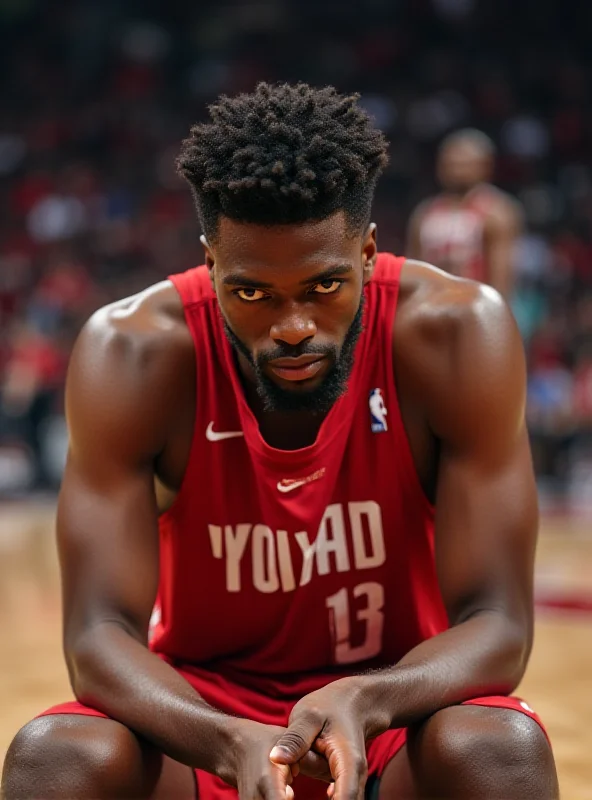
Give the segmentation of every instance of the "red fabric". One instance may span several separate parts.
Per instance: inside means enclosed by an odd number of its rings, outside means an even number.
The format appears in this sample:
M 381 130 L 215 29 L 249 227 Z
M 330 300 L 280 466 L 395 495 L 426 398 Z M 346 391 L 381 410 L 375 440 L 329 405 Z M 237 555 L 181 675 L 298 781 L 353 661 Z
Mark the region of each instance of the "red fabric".
M 422 217 L 420 232 L 421 254 L 423 259 L 453 274 L 469 279 L 487 282 L 487 269 L 484 250 L 485 223 L 491 207 L 491 194 L 487 187 L 473 189 L 461 203 L 451 201 L 444 195 L 435 198 L 428 206 Z
M 393 370 L 392 341 L 402 259 L 380 254 L 373 279 L 366 288 L 364 330 L 358 343 L 348 389 L 328 414 L 313 445 L 292 452 L 270 447 L 261 437 L 256 420 L 246 402 L 206 267 L 171 277 L 183 301 L 196 352 L 198 399 L 190 457 L 178 499 L 160 521 L 161 557 L 159 595 L 151 627 L 151 649 L 173 666 L 209 704 L 230 714 L 269 724 L 286 725 L 291 709 L 300 697 L 344 675 L 394 664 L 415 645 L 448 627 L 434 567 L 433 509 L 422 492 L 399 411 Z M 379 774 L 405 741 L 405 730 L 390 730 L 368 746 L 370 773 Z M 200 800 L 236 799 L 236 793 L 211 775 L 199 774 Z M 102 715 L 75 702 L 45 712 Z M 515 699 L 488 698 L 478 702 L 509 707 L 534 716 Z M 313 782 L 299 794 L 313 800 L 324 797 L 324 786 Z
M 392 335 L 402 260 L 382 253 L 366 292 L 365 329 L 360 338 L 347 393 L 338 400 L 326 418 L 313 445 L 294 451 L 275 450 L 262 439 L 256 420 L 246 402 L 206 267 L 171 277 L 180 294 L 196 349 L 198 398 L 192 448 L 182 487 L 173 508 L 161 517 L 161 580 L 151 648 L 182 664 L 210 664 L 213 671 L 273 697 L 294 699 L 340 675 L 395 663 L 415 645 L 447 627 L 433 559 L 433 510 L 422 493 L 399 412 L 392 363 Z M 373 431 L 369 397 L 377 389 L 386 411 L 386 430 Z M 236 697 L 223 700 L 229 713 L 247 713 Z M 209 441 L 205 433 L 211 425 L 214 432 L 239 434 L 225 440 Z M 299 484 L 292 490 L 280 491 L 288 482 Z
M 389 762 L 406 743 L 406 729 L 394 729 L 388 731 L 369 743 L 367 750 L 369 776 L 381 776 Z M 238 796 L 237 792 L 218 778 L 202 771 L 196 769 L 196 777 L 199 789 L 199 800 L 237 800 Z M 463 704 L 511 709 L 524 714 L 536 721 L 547 736 L 544 726 L 538 715 L 522 700 L 517 697 L 492 696 L 472 699 Z M 294 783 L 296 796 L 305 797 L 309 800 L 326 800 L 326 784 L 300 777 Z M 104 714 L 75 701 L 71 701 L 52 707 L 39 716 L 61 714 L 73 714 L 108 718 Z M 275 724 L 286 724 L 289 711 L 286 707 L 284 719 L 280 722 L 274 717 Z M 271 704 L 269 698 L 259 697 L 261 705 Z M 191 675 L 183 675 L 191 681 Z

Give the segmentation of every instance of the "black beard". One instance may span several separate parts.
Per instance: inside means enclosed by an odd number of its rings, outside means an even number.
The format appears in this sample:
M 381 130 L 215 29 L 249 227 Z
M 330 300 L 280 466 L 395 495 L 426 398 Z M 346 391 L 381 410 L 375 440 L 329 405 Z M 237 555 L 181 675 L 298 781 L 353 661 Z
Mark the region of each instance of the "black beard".
M 326 414 L 334 404 L 347 390 L 347 382 L 353 366 L 356 346 L 363 327 L 364 294 L 359 307 L 346 335 L 340 351 L 337 347 L 322 347 L 311 342 L 295 347 L 278 343 L 277 347 L 272 350 L 261 353 L 255 360 L 250 351 L 231 329 L 223 317 L 223 323 L 225 332 L 233 347 L 246 358 L 253 369 L 256 379 L 256 389 L 266 411 L 283 412 L 299 412 L 303 411 L 320 414 Z M 312 390 L 292 391 L 280 387 L 265 374 L 263 368 L 270 361 L 281 358 L 305 355 L 321 355 L 329 358 L 332 364 L 321 384 Z

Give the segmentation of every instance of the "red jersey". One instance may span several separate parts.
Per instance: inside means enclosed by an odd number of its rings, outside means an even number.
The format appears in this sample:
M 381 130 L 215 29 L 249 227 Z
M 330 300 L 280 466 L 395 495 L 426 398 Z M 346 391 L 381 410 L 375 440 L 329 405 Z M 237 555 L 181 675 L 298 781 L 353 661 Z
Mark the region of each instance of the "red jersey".
M 487 283 L 488 278 L 485 257 L 485 228 L 486 220 L 491 208 L 493 190 L 486 186 L 479 186 L 472 191 L 459 203 L 451 200 L 444 195 L 436 198 L 429 203 L 422 219 L 419 233 L 421 254 L 422 259 L 458 276 Z
M 381 253 L 366 291 L 364 324 L 346 394 L 338 400 L 325 419 L 313 445 L 292 452 L 271 448 L 260 436 L 257 422 L 247 404 L 205 266 L 171 277 L 183 301 L 187 322 L 195 343 L 197 366 L 197 400 L 191 453 L 181 489 L 172 508 L 160 517 L 160 582 L 149 646 L 182 675 L 207 703 L 223 711 L 266 724 L 286 726 L 291 709 L 301 697 L 341 676 L 395 663 L 415 645 L 449 627 L 435 574 L 433 509 L 422 492 L 399 411 L 393 369 L 392 341 L 402 259 Z M 367 744 L 368 773 L 378 777 L 405 742 L 406 729 L 390 729 Z M 237 792 L 216 777 L 196 770 L 200 800 L 237 800 Z M 509 708 L 541 721 L 520 698 L 494 697 L 470 699 L 467 704 Z M 326 797 L 326 785 L 299 775 L 295 780 L 295 796 L 318 800 Z M 76 714 L 104 717 L 103 713 L 74 701 L 49 708 L 44 714 Z
M 321 425 L 315 444 L 291 452 L 273 448 L 262 439 L 256 420 L 245 399 L 206 266 L 170 277 L 180 295 L 195 346 L 197 366 L 197 402 L 192 446 L 183 484 L 173 507 L 160 518 L 161 556 L 159 598 L 152 629 L 151 648 L 179 665 L 197 665 L 245 685 L 292 695 L 301 684 L 309 691 L 338 676 L 396 662 L 416 644 L 448 627 L 437 582 L 433 549 L 433 509 L 422 492 L 399 411 L 393 369 L 392 341 L 402 259 L 381 253 L 366 292 L 364 329 L 358 342 L 347 392 L 337 401 Z

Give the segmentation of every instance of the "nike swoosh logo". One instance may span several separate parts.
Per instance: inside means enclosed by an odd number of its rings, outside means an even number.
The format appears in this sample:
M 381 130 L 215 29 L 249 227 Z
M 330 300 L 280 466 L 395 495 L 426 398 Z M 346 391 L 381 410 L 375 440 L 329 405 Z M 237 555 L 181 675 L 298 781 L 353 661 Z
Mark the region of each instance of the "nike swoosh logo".
M 308 482 L 307 478 L 302 480 L 294 480 L 293 482 L 287 483 L 278 482 L 277 487 L 278 491 L 283 493 L 287 493 L 292 491 L 306 484 Z
M 277 490 L 283 493 L 288 493 L 306 484 L 310 483 L 323 477 L 326 471 L 326 467 L 323 467 L 310 475 L 299 479 L 283 479 L 277 483 Z
M 233 438 L 245 436 L 242 431 L 213 431 L 214 422 L 212 420 L 208 426 L 206 430 L 206 437 L 208 441 L 215 442 Z

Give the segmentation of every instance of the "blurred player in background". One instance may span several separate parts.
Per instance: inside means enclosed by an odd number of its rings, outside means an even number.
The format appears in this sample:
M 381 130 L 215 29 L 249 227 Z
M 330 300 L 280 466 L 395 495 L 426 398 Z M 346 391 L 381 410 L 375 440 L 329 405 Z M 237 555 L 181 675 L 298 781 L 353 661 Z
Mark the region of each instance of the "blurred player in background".
M 321 800 L 329 788 L 336 800 L 425 798 L 552 800 L 558 796 L 552 751 L 539 718 L 527 704 L 512 695 L 526 669 L 533 631 L 533 562 L 537 528 L 537 497 L 524 418 L 525 368 L 521 340 L 504 301 L 475 282 L 454 279 L 430 266 L 377 252 L 376 226 L 369 221 L 376 183 L 386 161 L 386 141 L 356 101 L 329 88 L 261 84 L 253 94 L 223 98 L 210 109 L 210 122 L 194 126 L 177 163 L 194 194 L 204 235 L 205 263 L 97 312 L 85 327 L 72 355 L 66 394 L 71 447 L 59 502 L 58 534 L 63 580 L 65 653 L 76 700 L 50 709 L 19 731 L 7 754 L 3 784 L 4 800 L 32 798 L 124 798 L 233 800 Z
M 513 245 L 521 229 L 522 217 L 518 203 L 508 195 L 489 183 L 494 170 L 495 148 L 493 142 L 479 130 L 466 129 L 454 133 L 445 139 L 438 154 L 437 177 L 443 189 L 441 194 L 420 204 L 412 216 L 408 230 L 407 256 L 431 263 L 457 276 L 487 283 L 499 291 L 506 300 L 510 297 L 513 283 L 512 268 Z

